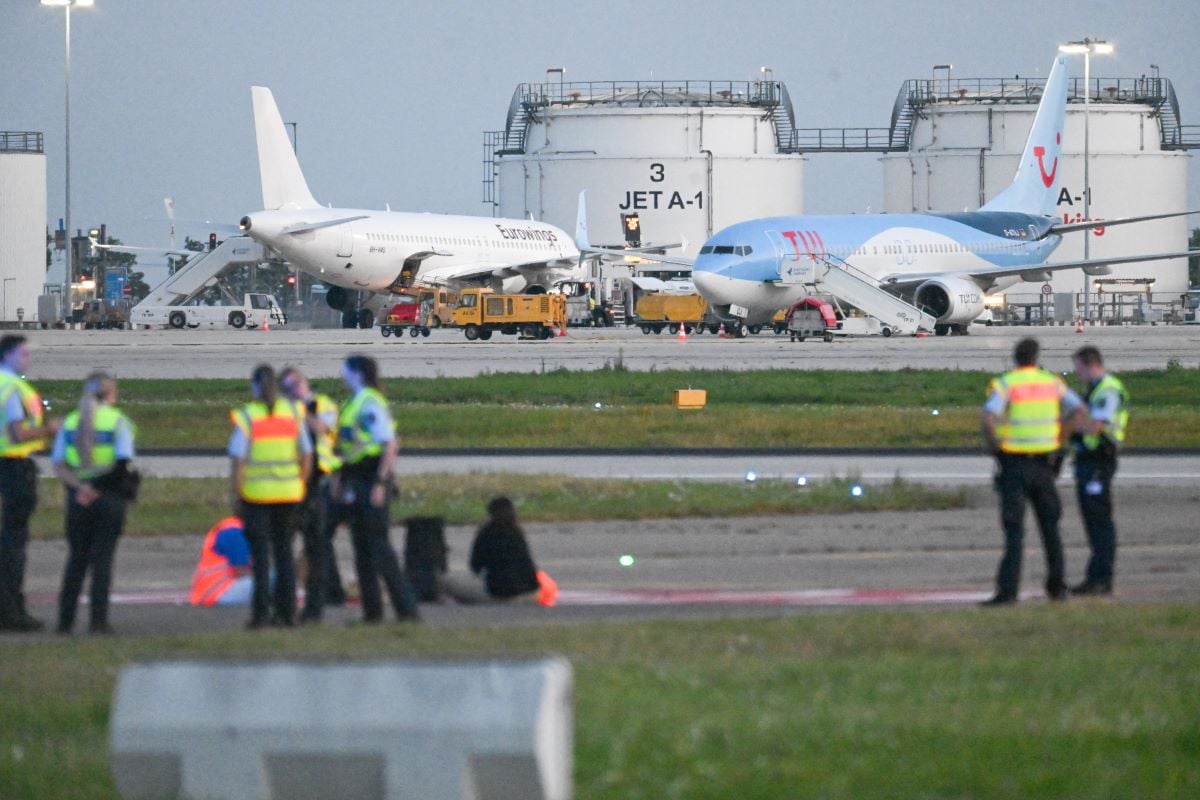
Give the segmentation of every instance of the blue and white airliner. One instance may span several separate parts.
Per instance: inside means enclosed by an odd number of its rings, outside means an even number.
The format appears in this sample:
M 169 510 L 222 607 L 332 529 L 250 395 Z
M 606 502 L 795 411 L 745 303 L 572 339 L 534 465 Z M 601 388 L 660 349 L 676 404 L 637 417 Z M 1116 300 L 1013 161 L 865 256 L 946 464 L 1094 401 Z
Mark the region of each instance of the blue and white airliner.
M 1065 233 L 1193 213 L 1183 212 L 1065 224 L 1054 216 L 1068 84 L 1065 56 L 1056 57 L 1013 183 L 978 211 L 957 213 L 875 214 L 772 217 L 741 222 L 717 232 L 705 243 L 692 263 L 694 284 L 719 315 L 736 324 L 757 325 L 812 292 L 812 286 L 783 279 L 799 266 L 816 262 L 840 266 L 873 281 L 878 287 L 899 296 L 936 318 L 936 333 L 961 332 L 984 311 L 984 294 L 1004 289 L 1020 281 L 1047 281 L 1052 271 L 1081 268 L 1092 274 L 1107 274 L 1112 264 L 1187 257 L 1199 251 L 1191 251 L 1045 264 Z M 646 257 L 678 264 L 688 260 L 677 257 Z

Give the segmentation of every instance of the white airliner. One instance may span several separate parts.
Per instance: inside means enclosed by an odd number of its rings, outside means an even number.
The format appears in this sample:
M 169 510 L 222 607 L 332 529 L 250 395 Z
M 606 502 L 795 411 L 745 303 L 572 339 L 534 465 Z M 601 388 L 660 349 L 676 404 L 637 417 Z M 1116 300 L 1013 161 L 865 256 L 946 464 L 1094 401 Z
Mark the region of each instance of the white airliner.
M 332 307 L 342 308 L 351 289 L 385 294 L 417 283 L 429 285 L 483 284 L 505 291 L 539 293 L 551 289 L 558 281 L 585 279 L 580 251 L 567 233 L 551 224 L 529 220 L 321 207 L 313 198 L 292 148 L 272 93 L 266 87 L 251 87 L 264 210 L 243 216 L 239 228 L 251 237 L 274 250 L 293 265 L 332 287 L 327 299 Z
M 772 315 L 812 292 L 814 286 L 787 278 L 813 270 L 814 265 L 851 272 L 934 316 L 937 334 L 963 330 L 984 312 L 983 294 L 1000 291 L 1022 280 L 1045 282 L 1053 271 L 1081 268 L 1091 274 L 1107 274 L 1111 264 L 1181 258 L 1197 253 L 1189 251 L 1045 264 L 1065 233 L 1196 213 L 1183 212 L 1065 224 L 1051 215 L 1056 198 L 1068 82 L 1065 56 L 1058 56 L 1054 63 L 1013 183 L 978 211 L 946 214 L 875 214 L 774 217 L 741 222 L 718 232 L 707 241 L 693 263 L 677 257 L 645 256 L 669 263 L 692 263 L 694 285 L 726 320 L 749 325 L 764 324 Z

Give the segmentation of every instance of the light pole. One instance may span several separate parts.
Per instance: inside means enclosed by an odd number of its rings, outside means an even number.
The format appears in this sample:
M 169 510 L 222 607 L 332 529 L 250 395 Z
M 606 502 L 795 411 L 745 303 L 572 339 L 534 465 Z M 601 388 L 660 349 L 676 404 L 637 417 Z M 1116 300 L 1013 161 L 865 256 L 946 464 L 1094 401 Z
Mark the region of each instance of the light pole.
M 1085 220 L 1090 220 L 1090 192 L 1089 169 L 1090 154 L 1089 143 L 1090 88 L 1090 57 L 1092 53 L 1109 54 L 1113 53 L 1113 45 L 1107 41 L 1087 38 L 1079 41 L 1073 41 L 1059 47 L 1059 51 L 1068 54 L 1083 54 L 1085 63 L 1084 78 L 1084 107 L 1085 113 L 1084 136 L 1084 193 L 1083 198 L 1084 206 L 1083 215 Z M 1084 270 L 1084 319 L 1091 321 L 1090 287 L 1090 275 Z M 1092 233 L 1084 230 L 1084 261 L 1090 258 L 1090 240 Z
M 73 310 L 72 284 L 74 277 L 73 252 L 73 235 L 71 218 L 70 113 L 70 54 L 71 32 L 70 24 L 72 7 L 92 7 L 95 0 L 39 0 L 42 5 L 63 7 L 65 14 L 65 173 L 64 222 L 66 229 L 65 270 L 67 305 L 65 312 L 69 315 Z

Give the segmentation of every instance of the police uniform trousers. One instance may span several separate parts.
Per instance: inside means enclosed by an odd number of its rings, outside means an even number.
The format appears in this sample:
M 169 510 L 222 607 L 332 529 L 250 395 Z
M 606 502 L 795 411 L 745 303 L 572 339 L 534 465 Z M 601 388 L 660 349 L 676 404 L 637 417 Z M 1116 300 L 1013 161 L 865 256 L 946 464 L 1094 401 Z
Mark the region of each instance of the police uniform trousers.
M 37 504 L 37 468 L 31 458 L 0 458 L 0 622 L 15 621 L 26 616 L 23 586 L 26 563 L 26 552 L 29 533 L 29 521 Z
M 1090 556 L 1085 574 L 1085 585 L 1112 590 L 1116 545 L 1116 532 L 1113 516 L 1111 484 L 1117 469 L 1117 457 L 1096 452 L 1084 451 L 1076 453 L 1075 466 L 1076 491 L 1090 549 Z
M 333 548 L 333 537 L 342 515 L 333 507 L 330 493 L 328 476 L 320 473 L 315 473 L 315 480 L 310 480 L 305 499 L 299 506 L 300 526 L 308 569 L 305 584 L 305 603 L 302 618 L 308 620 L 319 620 L 327 603 L 338 605 L 344 604 L 345 598 Z
M 107 626 L 113 560 L 119 539 L 124 527 L 126 512 L 126 500 L 117 492 L 107 488 L 87 507 L 77 503 L 75 490 L 68 490 L 66 513 L 66 531 L 69 549 L 59 597 L 58 629 L 63 632 L 69 631 L 74 624 L 78 600 L 87 572 L 91 571 L 90 602 L 90 626 L 94 630 Z
M 360 589 L 364 621 L 373 622 L 382 620 L 383 608 L 379 582 L 382 578 L 398 618 L 406 619 L 417 617 L 417 598 L 413 588 L 402 570 L 396 553 L 389 540 L 389 509 L 387 504 L 378 507 L 371 504 L 370 496 L 374 483 L 373 479 L 343 478 L 342 489 L 344 504 L 342 510 L 351 529 L 357 575 Z
M 999 566 L 996 582 L 996 596 L 1005 599 L 1016 599 L 1018 595 L 1024 542 L 1024 519 L 1027 500 L 1033 507 L 1043 543 L 1047 565 L 1046 590 L 1049 595 L 1060 598 L 1065 592 L 1063 549 L 1058 527 L 1061 514 L 1061 504 L 1055 485 L 1055 476 L 1049 454 L 1030 455 L 1002 453 L 998 457 L 1000 469 L 996 487 L 1000 495 L 1001 519 L 1005 537 L 1004 554 Z
M 295 516 L 298 503 L 255 503 L 242 501 L 241 516 L 252 562 L 253 584 L 251 625 L 262 625 L 269 621 L 289 626 L 294 623 L 296 602 L 296 583 L 292 549 Z M 275 576 L 273 590 L 271 586 L 271 567 L 273 561 Z

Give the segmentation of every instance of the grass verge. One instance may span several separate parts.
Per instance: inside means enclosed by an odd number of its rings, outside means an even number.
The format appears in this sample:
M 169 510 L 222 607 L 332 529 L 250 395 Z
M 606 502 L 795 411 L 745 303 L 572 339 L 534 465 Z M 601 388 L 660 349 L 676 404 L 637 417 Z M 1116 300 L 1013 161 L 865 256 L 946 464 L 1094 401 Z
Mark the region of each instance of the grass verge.
M 502 493 L 514 498 L 522 519 L 529 522 L 688 517 L 730 517 L 756 515 L 874 511 L 932 510 L 964 507 L 968 501 L 966 490 L 934 488 L 897 479 L 889 484 L 869 487 L 862 497 L 851 497 L 852 478 L 815 479 L 803 490 L 790 482 L 762 480 L 753 484 L 722 484 L 690 481 L 635 481 L 572 478 L 547 475 L 489 474 L 452 475 L 432 474 L 403 478 L 392 511 L 395 520 L 410 516 L 443 516 L 451 525 L 481 522 L 487 501 Z M 216 478 L 206 479 L 144 479 L 139 500 L 129 511 L 126 530 L 128 536 L 202 534 L 229 508 L 228 480 Z M 60 537 L 63 530 L 63 492 L 58 482 L 46 478 L 40 485 L 41 502 L 32 522 L 32 534 L 38 538 Z
M 1192 607 L 1073 604 L 1066 607 L 1028 606 L 994 613 L 968 609 L 913 612 L 864 611 L 771 619 L 432 629 L 332 629 L 108 640 L 46 641 L 6 647 L 0 681 L 0 780 L 6 798 L 116 799 L 106 765 L 108 705 L 118 670 L 131 661 L 158 658 L 275 658 L 504 657 L 555 652 L 567 657 L 575 667 L 575 796 L 584 800 L 643 798 L 962 798 L 1192 798 L 1200 794 L 1200 674 L 1197 668 L 1200 610 Z
M 979 407 L 990 376 L 985 373 L 943 370 L 808 373 L 795 370 L 630 372 L 610 369 L 587 372 L 554 371 L 541 374 L 493 374 L 470 378 L 400 379 L 384 382 L 407 447 L 551 447 L 566 444 L 578 447 L 957 447 L 978 445 Z M 230 432 L 229 409 L 246 401 L 246 382 L 231 380 L 128 380 L 121 383 L 122 404 L 139 425 L 139 444 L 144 448 L 184 447 L 223 448 Z M 1130 446 L 1200 447 L 1200 413 L 1193 400 L 1200 392 L 1200 370 L 1172 368 L 1123 374 L 1134 402 Z M 38 382 L 57 413 L 71 407 L 78 398 L 78 382 Z M 670 407 L 673 390 L 690 386 L 708 390 L 708 409 L 682 412 Z M 334 381 L 317 381 L 318 387 L 338 399 L 345 393 Z

